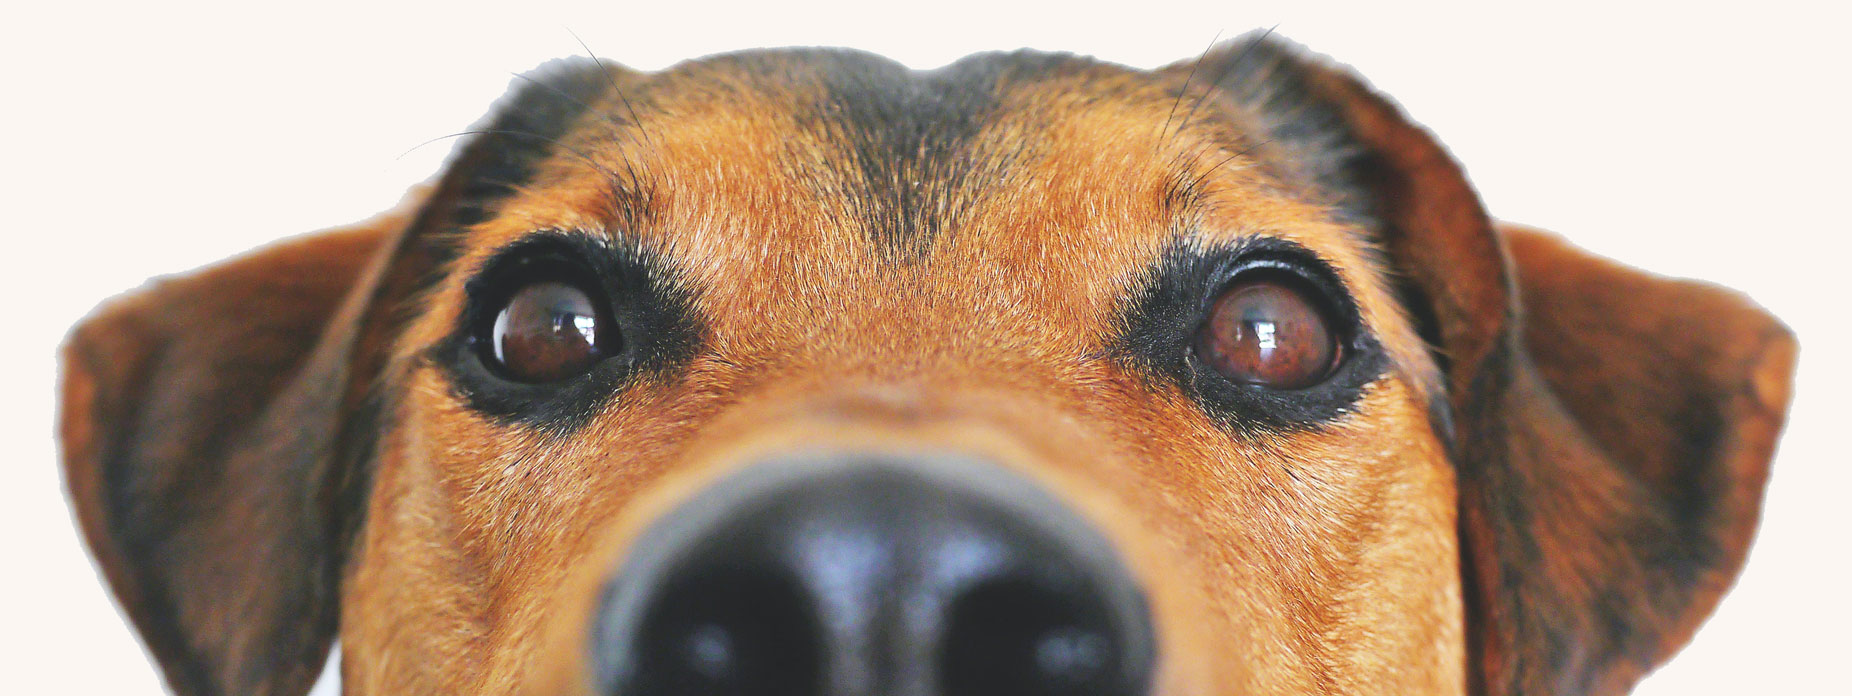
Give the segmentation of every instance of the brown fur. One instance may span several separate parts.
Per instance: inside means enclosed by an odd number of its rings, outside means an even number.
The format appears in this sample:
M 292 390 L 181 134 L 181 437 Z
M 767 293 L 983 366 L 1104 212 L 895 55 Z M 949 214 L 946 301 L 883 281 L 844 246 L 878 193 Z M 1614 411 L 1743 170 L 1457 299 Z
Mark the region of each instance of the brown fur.
M 808 449 L 955 450 L 986 456 L 1044 483 L 1097 523 L 1118 546 L 1150 594 L 1162 648 L 1157 693 L 1619 694 L 1687 639 L 1740 568 L 1785 402 L 1794 342 L 1782 327 L 1746 301 L 1711 287 L 1657 278 L 1586 256 L 1530 231 L 1496 231 L 1458 169 L 1435 141 L 1350 75 L 1274 42 L 1248 40 L 1154 74 L 1065 57 L 1020 57 L 986 79 L 986 116 L 958 140 L 967 156 L 893 160 L 928 190 L 895 198 L 852 175 L 866 169 L 837 122 L 815 116 L 834 58 L 776 53 L 706 59 L 647 76 L 615 68 L 569 82 L 582 108 L 518 184 L 472 215 L 472 176 L 506 144 L 489 135 L 466 147 L 414 213 L 274 248 L 117 300 L 78 328 L 67 347 L 63 436 L 72 498 L 105 574 L 181 693 L 302 693 L 339 627 L 348 693 L 572 693 L 584 690 L 581 645 L 594 591 L 644 524 L 695 489 L 759 455 Z M 1210 244 L 1259 235 L 1294 241 L 1332 264 L 1391 363 L 1344 417 L 1326 427 L 1280 432 L 1230 430 L 1178 389 L 1109 356 L 1150 266 L 1180 237 Z M 630 384 L 582 427 L 560 434 L 488 418 L 466 406 L 430 356 L 458 324 L 468 280 L 498 248 L 543 229 L 584 231 L 667 258 L 703 320 L 700 350 L 685 367 Z M 1330 122 L 1329 143 L 1302 139 L 1282 127 L 1281 88 Z M 931 232 L 890 239 L 897 203 L 927 207 Z

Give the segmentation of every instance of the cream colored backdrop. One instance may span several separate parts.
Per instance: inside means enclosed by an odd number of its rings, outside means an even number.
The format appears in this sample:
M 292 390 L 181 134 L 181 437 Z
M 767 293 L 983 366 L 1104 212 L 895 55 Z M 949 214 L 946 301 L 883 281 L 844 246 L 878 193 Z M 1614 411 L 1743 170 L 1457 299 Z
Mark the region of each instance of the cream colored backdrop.
M 1847 15 L 1837 7 L 1768 1 L 1715 10 L 1710 4 L 1549 3 L 1524 11 L 1465 5 L 1115 2 L 955 2 L 807 4 L 772 0 L 722 8 L 715 3 L 308 3 L 16 3 L 0 13 L 0 307 L 0 440 L 11 453 L 0 493 L 0 685 L 4 693 L 157 694 L 156 676 L 80 549 L 57 479 L 52 431 L 54 349 L 66 328 L 98 301 L 156 275 L 195 267 L 286 235 L 360 219 L 395 202 L 405 187 L 434 173 L 450 143 L 407 148 L 472 124 L 517 72 L 580 49 L 571 29 L 604 57 L 647 70 L 710 52 L 765 45 L 834 44 L 868 49 L 926 69 L 973 51 L 1024 46 L 1070 50 L 1147 68 L 1195 55 L 1214 37 L 1266 26 L 1354 65 L 1435 131 L 1464 163 L 1495 215 L 1559 230 L 1586 247 L 1662 273 L 1706 278 L 1746 291 L 1796 328 L 1803 348 L 1795 412 L 1773 474 L 1764 529 L 1739 587 L 1689 649 L 1638 691 L 1645 696 L 1753 693 L 1847 693 L 1842 669 L 1852 651 L 1847 535 L 1852 495 L 1852 388 L 1842 356 L 1852 338 L 1846 327 L 1849 138 Z

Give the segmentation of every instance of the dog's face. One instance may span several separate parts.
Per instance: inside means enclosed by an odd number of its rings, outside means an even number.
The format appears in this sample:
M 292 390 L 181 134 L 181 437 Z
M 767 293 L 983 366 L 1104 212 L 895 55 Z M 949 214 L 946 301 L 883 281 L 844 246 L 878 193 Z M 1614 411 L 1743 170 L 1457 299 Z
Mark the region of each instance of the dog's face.
M 280 247 L 125 298 L 81 327 L 70 345 L 64 428 L 72 493 L 99 561 L 176 688 L 185 693 L 301 693 L 338 633 L 350 693 L 889 694 L 1618 693 L 1685 641 L 1740 567 L 1784 404 L 1793 342 L 1777 323 L 1734 295 L 1593 260 L 1536 233 L 1495 229 L 1444 150 L 1353 78 L 1262 36 L 1153 73 L 1033 52 L 976 56 L 928 74 L 845 51 L 775 51 L 712 57 L 646 76 L 587 60 L 552 65 L 523 80 L 435 183 L 394 216 Z

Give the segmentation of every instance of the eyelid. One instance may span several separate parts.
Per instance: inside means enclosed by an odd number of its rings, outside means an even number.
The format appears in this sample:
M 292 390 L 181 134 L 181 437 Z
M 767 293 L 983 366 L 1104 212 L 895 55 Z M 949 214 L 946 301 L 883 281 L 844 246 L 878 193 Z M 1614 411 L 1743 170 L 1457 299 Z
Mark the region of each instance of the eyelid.
M 1318 291 L 1319 298 L 1338 325 L 1337 330 L 1345 343 L 1363 331 L 1361 314 L 1349 286 L 1333 264 L 1310 249 L 1275 238 L 1259 238 L 1242 245 L 1216 273 L 1213 282 L 1206 283 L 1199 311 L 1205 315 L 1220 294 L 1241 276 L 1257 271 L 1275 271 L 1290 274 Z

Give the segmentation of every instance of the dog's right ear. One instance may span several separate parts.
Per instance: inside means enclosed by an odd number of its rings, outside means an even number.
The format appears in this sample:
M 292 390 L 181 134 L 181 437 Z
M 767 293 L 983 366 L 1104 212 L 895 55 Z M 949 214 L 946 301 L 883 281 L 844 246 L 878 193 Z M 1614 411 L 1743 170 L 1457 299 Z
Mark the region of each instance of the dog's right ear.
M 351 370 L 360 349 L 362 318 L 407 215 L 398 215 L 285 243 L 186 276 L 160 280 L 105 305 L 74 329 L 64 348 L 60 434 L 67 482 L 80 526 L 106 579 L 175 690 L 181 694 L 300 693 L 313 681 L 334 632 L 341 540 L 351 539 L 365 484 L 341 448 L 341 433 L 368 427 L 353 417 L 364 382 Z
M 530 181 L 566 132 L 624 74 L 587 59 L 556 62 L 519 81 L 477 135 L 457 150 L 437 184 L 412 195 L 403 210 L 357 226 L 294 240 L 183 276 L 159 280 L 106 304 L 75 328 L 64 347 L 60 433 L 66 478 L 81 529 L 106 579 L 176 692 L 188 696 L 303 694 L 318 675 L 337 629 L 342 568 L 361 522 L 371 475 L 373 443 L 393 410 L 379 384 L 393 372 L 388 353 L 408 303 L 453 254 L 456 232 L 492 215 L 498 201 Z

